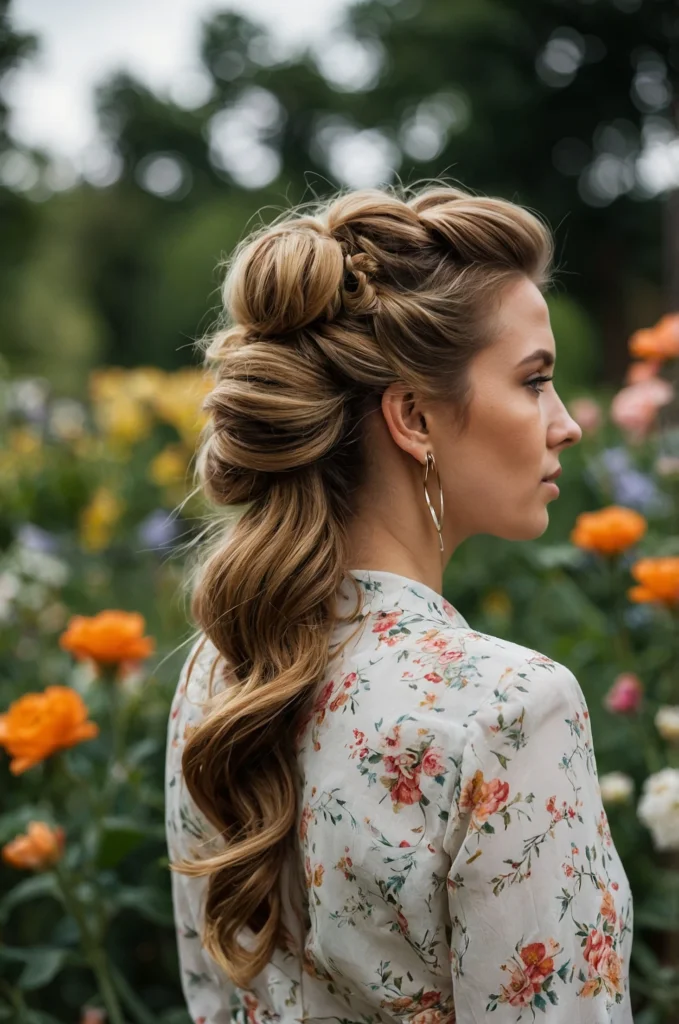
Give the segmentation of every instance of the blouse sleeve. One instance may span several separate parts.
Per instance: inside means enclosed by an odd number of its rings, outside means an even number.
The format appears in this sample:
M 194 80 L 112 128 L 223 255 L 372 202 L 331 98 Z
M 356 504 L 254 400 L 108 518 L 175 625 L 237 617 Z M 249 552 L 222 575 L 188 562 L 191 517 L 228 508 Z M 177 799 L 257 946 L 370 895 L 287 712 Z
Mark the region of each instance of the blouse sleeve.
M 190 677 L 190 695 L 187 691 L 187 674 L 193 660 L 190 655 L 182 671 L 171 709 L 167 741 L 165 782 L 166 836 L 170 863 L 185 859 L 193 860 L 216 850 L 220 841 L 217 832 L 196 807 L 185 786 L 181 770 L 181 760 L 186 732 L 203 714 L 195 696 L 200 693 L 200 682 L 204 674 L 200 661 L 196 662 Z M 173 906 L 178 948 L 181 983 L 189 1014 L 194 1024 L 231 1024 L 230 999 L 233 989 L 232 983 L 204 949 L 201 941 L 202 921 L 207 882 L 205 877 L 194 878 L 171 871 L 171 882 Z
M 624 935 L 631 932 L 632 905 L 622 866 L 611 839 L 601 799 L 586 702 L 576 678 L 564 667 L 536 654 L 536 661 L 518 669 L 486 699 L 470 722 L 461 764 L 460 781 L 449 824 L 451 866 L 446 883 L 451 923 L 450 959 L 458 1024 L 476 1024 L 492 1011 L 495 1024 L 515 1023 L 524 1010 L 534 1020 L 537 1010 L 546 1011 L 549 1024 L 598 1024 L 632 1022 L 624 978 Z

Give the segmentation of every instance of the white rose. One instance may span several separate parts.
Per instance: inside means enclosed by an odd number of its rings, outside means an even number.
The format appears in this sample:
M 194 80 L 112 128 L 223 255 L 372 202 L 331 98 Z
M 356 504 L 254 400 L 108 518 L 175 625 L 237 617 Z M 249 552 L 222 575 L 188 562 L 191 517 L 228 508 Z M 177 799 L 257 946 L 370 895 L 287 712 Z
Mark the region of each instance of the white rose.
M 638 804 L 637 813 L 640 820 L 651 832 L 654 844 L 658 850 L 679 850 L 679 768 L 666 768 L 646 778 L 644 784 L 642 797 Z
M 670 706 L 666 705 L 660 707 L 655 716 L 654 721 L 657 729 L 662 738 L 671 742 L 675 742 L 679 740 L 679 706 Z
M 603 775 L 599 779 L 602 799 L 605 804 L 617 804 L 627 802 L 632 795 L 634 788 L 634 782 L 630 776 L 620 771 L 614 771 Z

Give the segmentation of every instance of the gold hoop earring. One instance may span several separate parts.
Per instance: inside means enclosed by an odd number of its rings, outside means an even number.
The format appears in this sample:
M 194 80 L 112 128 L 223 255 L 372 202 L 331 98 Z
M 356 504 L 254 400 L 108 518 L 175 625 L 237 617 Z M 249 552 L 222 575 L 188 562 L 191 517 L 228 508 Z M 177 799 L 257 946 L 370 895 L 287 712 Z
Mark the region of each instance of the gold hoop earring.
M 443 509 L 444 511 L 443 498 L 443 492 L 439 475 L 434 458 L 433 453 L 427 451 L 424 477 L 423 481 L 424 487 L 425 498 L 438 533 L 439 539 L 440 551 L 443 552 L 444 548 L 441 529 L 442 529 Z M 439 504 L 440 508 L 439 515 L 437 516 L 430 499 L 427 489 L 427 482 L 430 464 L 436 474 L 439 490 Z

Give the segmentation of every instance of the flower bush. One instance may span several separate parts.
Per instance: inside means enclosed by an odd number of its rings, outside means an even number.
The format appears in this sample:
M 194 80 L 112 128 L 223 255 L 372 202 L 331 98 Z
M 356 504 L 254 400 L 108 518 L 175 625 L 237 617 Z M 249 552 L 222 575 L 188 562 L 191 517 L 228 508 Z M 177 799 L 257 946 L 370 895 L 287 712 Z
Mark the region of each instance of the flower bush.
M 0 937 L 0 1019 L 35 1024 L 188 1024 L 180 990 L 164 837 L 163 766 L 168 711 L 189 630 L 182 583 L 184 548 L 199 531 L 204 507 L 190 485 L 191 461 L 203 420 L 199 404 L 208 384 L 197 369 L 170 374 L 149 367 L 133 370 L 107 369 L 94 372 L 87 404 L 52 396 L 45 382 L 0 381 L 0 483 L 7 498 L 0 508 Z M 636 898 L 632 988 L 635 1017 L 647 1024 L 672 1019 L 679 1007 L 679 433 L 671 420 L 676 404 L 672 372 L 679 363 L 679 318 L 669 317 L 630 338 L 631 364 L 622 388 L 610 396 L 581 395 L 569 403 L 583 430 L 583 442 L 564 459 L 565 486 L 547 537 L 519 546 L 483 538 L 481 550 L 473 541 L 456 552 L 443 585 L 477 628 L 509 637 L 567 663 L 579 677 L 590 707 L 602 796 Z M 495 797 L 478 789 L 465 795 L 476 813 Z

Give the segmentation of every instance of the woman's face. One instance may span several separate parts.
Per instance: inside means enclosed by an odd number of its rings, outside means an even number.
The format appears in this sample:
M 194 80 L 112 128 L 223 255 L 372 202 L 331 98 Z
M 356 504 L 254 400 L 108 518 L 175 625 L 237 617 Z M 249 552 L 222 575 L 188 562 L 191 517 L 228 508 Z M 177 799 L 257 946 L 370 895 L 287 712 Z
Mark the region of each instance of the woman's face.
M 552 382 L 541 382 L 536 378 L 552 375 L 556 353 L 547 304 L 538 288 L 526 278 L 506 289 L 499 309 L 494 343 L 474 357 L 470 370 L 472 391 L 468 430 L 461 436 L 455 428 L 449 411 L 437 406 L 426 419 L 430 438 L 425 447 L 433 451 L 442 482 L 444 497 L 444 538 L 447 548 L 454 549 L 462 540 L 475 534 L 488 534 L 511 540 L 533 539 L 543 533 L 548 524 L 547 504 L 557 497 L 554 487 L 541 481 L 559 467 L 561 450 L 580 441 L 583 432 L 567 411 Z M 438 512 L 438 488 L 435 475 L 430 471 L 427 483 L 433 506 Z M 533 354 L 544 349 L 548 358 Z

